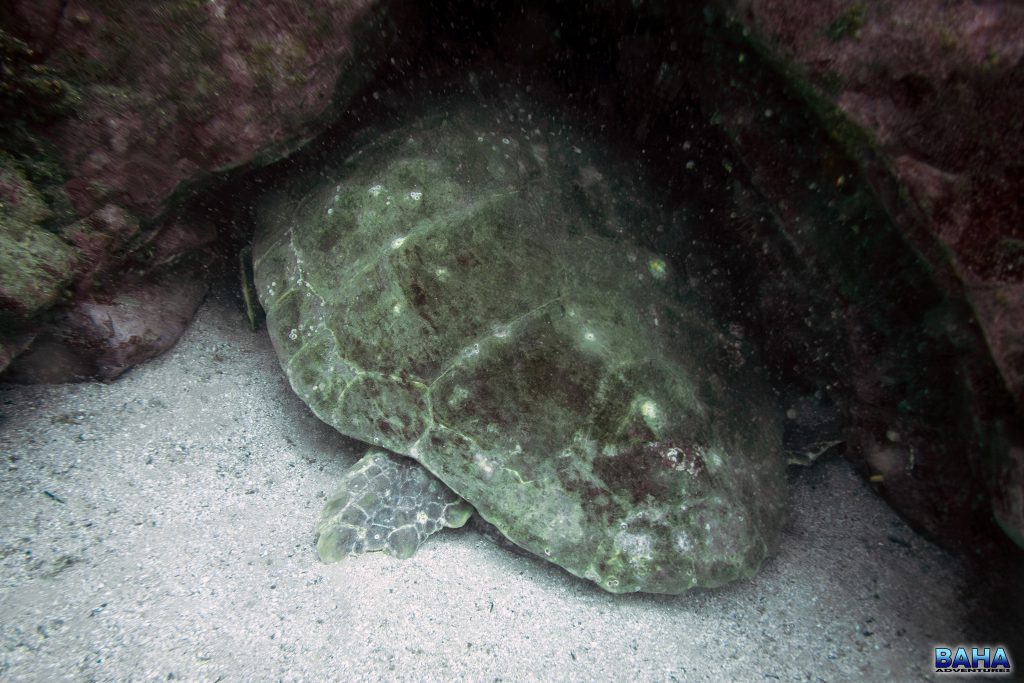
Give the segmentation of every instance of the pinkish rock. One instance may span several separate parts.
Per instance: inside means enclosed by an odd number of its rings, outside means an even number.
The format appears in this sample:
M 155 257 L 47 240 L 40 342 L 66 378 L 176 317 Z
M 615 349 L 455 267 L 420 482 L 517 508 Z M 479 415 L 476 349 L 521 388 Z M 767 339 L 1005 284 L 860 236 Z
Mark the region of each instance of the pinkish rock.
M 0 320 L 6 328 L 19 318 L 33 315 L 51 306 L 59 300 L 81 263 L 81 259 L 74 249 L 57 235 L 41 227 L 40 223 L 49 220 L 53 214 L 38 191 L 13 161 L 0 155 Z
M 171 198 L 225 170 L 277 160 L 323 130 L 335 108 L 334 95 L 340 82 L 344 94 L 372 73 L 373 64 L 357 56 L 357 26 L 375 0 L 255 3 L 233 0 L 114 3 L 84 0 L 58 2 L 14 0 L 5 10 L 4 37 L 17 60 L 13 77 L 15 101 L 30 121 L 30 163 L 42 162 L 64 177 L 57 192 L 67 207 L 67 199 L 78 218 L 60 230 L 43 228 L 40 221 L 55 215 L 42 201 L 32 219 L 5 218 L 0 238 L 21 256 L 19 269 L 6 268 L 7 278 L 0 278 L 0 306 L 16 316 L 3 324 L 29 334 L 41 312 L 59 302 L 68 309 L 55 317 L 68 327 L 62 331 L 52 327 L 35 342 L 42 347 L 80 332 L 86 341 L 75 348 L 74 376 L 84 367 L 108 378 L 172 344 L 180 324 L 156 325 L 144 307 L 129 303 L 141 297 L 153 306 L 160 275 L 149 271 L 206 247 L 216 236 L 216 226 L 170 212 Z M 187 306 L 169 292 L 164 307 L 190 313 L 199 298 L 191 284 L 164 282 L 172 290 L 187 289 Z M 64 93 L 73 93 L 74 114 L 49 103 Z M 7 343 L 0 357 L 1 371 L 24 343 Z M 5 168 L 6 177 L 21 178 L 17 187 L 38 197 L 30 182 Z M 120 272 L 130 267 L 134 275 L 122 280 Z
M 1024 128 L 1020 113 L 1024 103 L 1024 6 L 1014 2 L 855 2 L 836 0 L 809 3 L 798 0 L 738 0 L 727 3 L 735 14 L 779 59 L 869 135 L 905 191 L 910 207 L 891 207 L 898 213 L 917 212 L 917 226 L 905 225 L 908 236 L 940 272 L 951 272 L 976 312 L 996 363 L 1019 408 L 1024 408 L 1024 312 L 1017 285 L 1024 283 Z
M 889 501 L 919 527 L 944 540 L 969 546 L 989 536 L 990 515 L 1019 543 L 1024 539 L 1024 468 L 1020 423 L 1024 404 L 1024 130 L 1024 6 L 1010 2 L 853 2 L 837 0 L 809 3 L 798 0 L 737 0 L 724 3 L 756 45 L 817 108 L 830 132 L 858 162 L 897 223 L 901 236 L 926 263 L 949 299 L 967 301 L 974 316 L 956 315 L 955 325 L 940 324 L 930 340 L 928 326 L 942 315 L 905 308 L 906 320 L 921 320 L 919 338 L 894 336 L 899 311 L 887 315 L 875 307 L 907 296 L 907 288 L 894 288 L 868 307 L 846 306 L 839 317 L 845 327 L 849 358 L 844 370 L 854 379 L 847 433 L 847 452 L 863 465 Z M 770 141 L 771 127 L 750 125 L 751 96 L 725 88 L 712 96 L 723 104 L 725 122 L 763 192 L 791 209 L 778 216 L 811 265 L 826 256 L 806 234 L 798 234 L 800 190 L 794 192 L 778 169 L 801 163 L 800 141 Z M 907 264 L 887 263 L 896 249 L 875 250 L 863 264 L 881 281 L 901 278 Z M 974 319 L 988 348 L 972 342 Z
M 120 266 L 129 250 L 131 240 L 139 235 L 140 229 L 138 219 L 117 205 L 110 204 L 99 209 L 88 216 L 65 227 L 63 231 L 63 239 L 75 247 L 80 263 L 75 279 L 75 291 L 83 295 L 92 290 L 96 280 Z
M 76 300 L 58 318 L 12 366 L 13 378 L 23 382 L 66 382 L 92 378 L 111 380 L 141 362 L 161 353 L 174 344 L 187 327 L 208 289 L 197 264 L 162 269 L 159 273 L 144 275 L 128 274 L 120 280 L 109 295 L 87 295 Z
M 276 159 L 322 130 L 336 84 L 353 66 L 353 25 L 373 4 L 372 0 L 306 3 L 285 2 L 257 3 L 239 1 L 148 3 L 102 3 L 80 0 L 68 2 L 49 63 L 84 79 L 84 105 L 75 117 L 64 120 L 49 133 L 72 171 L 67 188 L 77 212 L 83 216 L 111 201 L 145 219 L 159 216 L 169 195 L 182 183 L 197 181 L 203 174 L 244 165 L 258 156 Z

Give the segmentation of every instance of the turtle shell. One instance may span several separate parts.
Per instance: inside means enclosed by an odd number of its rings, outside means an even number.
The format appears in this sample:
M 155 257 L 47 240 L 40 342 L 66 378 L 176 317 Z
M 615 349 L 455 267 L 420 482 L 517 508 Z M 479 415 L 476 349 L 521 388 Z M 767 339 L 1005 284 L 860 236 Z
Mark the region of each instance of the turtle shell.
M 601 146 L 543 107 L 517 99 L 507 104 L 451 103 L 375 138 L 346 158 L 293 179 L 262 202 L 254 248 L 256 286 L 275 348 L 294 390 L 319 417 L 343 433 L 420 462 L 515 544 L 613 592 L 679 593 L 696 586 L 715 586 L 753 573 L 771 550 L 784 515 L 785 489 L 780 416 L 756 363 L 740 341 L 712 315 L 698 284 L 682 280 L 668 259 L 639 246 L 636 236 L 672 225 L 647 191 L 606 162 Z

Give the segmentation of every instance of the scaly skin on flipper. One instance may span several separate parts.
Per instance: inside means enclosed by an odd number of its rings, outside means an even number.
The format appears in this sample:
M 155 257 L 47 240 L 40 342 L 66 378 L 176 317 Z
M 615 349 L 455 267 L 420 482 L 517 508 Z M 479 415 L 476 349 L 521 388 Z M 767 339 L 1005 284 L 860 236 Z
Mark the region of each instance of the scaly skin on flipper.
M 372 551 L 383 551 L 399 558 L 409 558 L 429 536 L 445 527 L 456 528 L 463 526 L 473 511 L 471 507 L 414 461 L 379 450 L 371 450 L 346 473 L 339 489 L 328 501 L 316 530 L 318 555 L 322 561 L 331 562 Z
M 667 260 L 640 247 L 629 237 L 664 225 L 679 231 L 639 190 L 602 165 L 592 147 L 558 119 L 531 105 L 484 106 L 450 106 L 379 138 L 343 162 L 297 181 L 262 206 L 254 249 L 257 290 L 268 316 L 268 329 L 293 388 L 318 416 L 344 433 L 419 461 L 514 543 L 610 590 L 676 593 L 752 575 L 773 546 L 785 512 L 785 487 L 780 414 L 763 377 L 740 341 L 712 316 L 699 290 L 677 275 Z

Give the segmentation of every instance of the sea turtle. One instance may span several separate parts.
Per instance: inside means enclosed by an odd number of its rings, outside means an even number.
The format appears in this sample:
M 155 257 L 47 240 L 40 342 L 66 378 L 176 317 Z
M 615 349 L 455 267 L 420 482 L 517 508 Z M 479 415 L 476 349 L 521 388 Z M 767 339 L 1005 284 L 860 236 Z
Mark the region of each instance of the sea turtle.
M 261 202 L 253 250 L 255 284 L 274 346 L 294 391 L 328 424 L 375 447 L 346 477 L 318 526 L 318 552 L 325 561 L 376 548 L 407 556 L 437 528 L 463 524 L 473 509 L 515 544 L 613 592 L 680 593 L 697 586 L 713 586 L 753 574 L 775 544 L 786 504 L 781 412 L 748 347 L 712 314 L 699 285 L 677 274 L 670 260 L 641 246 L 635 236 L 675 229 L 646 191 L 606 162 L 604 152 L 564 118 L 519 96 L 503 102 L 450 102 L 374 138 L 350 155 L 292 180 Z

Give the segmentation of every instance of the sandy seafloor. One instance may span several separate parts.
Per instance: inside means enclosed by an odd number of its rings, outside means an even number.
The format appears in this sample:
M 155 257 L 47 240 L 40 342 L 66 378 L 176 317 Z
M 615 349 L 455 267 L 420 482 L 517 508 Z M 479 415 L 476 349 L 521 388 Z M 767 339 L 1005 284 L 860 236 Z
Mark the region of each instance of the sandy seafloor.
M 791 472 L 792 515 L 779 552 L 754 579 L 720 589 L 681 596 L 611 595 L 542 561 L 507 552 L 468 529 L 438 534 L 409 561 L 376 554 L 324 566 L 314 557 L 312 530 L 328 491 L 363 449 L 319 422 L 289 390 L 266 334 L 249 332 L 232 298 L 224 292 L 210 296 L 178 346 L 108 385 L 0 386 L 0 680 L 18 681 L 633 680 L 699 681 L 930 680 L 934 645 L 970 642 L 1004 603 L 994 588 L 972 579 L 963 563 L 910 530 L 840 458 Z

